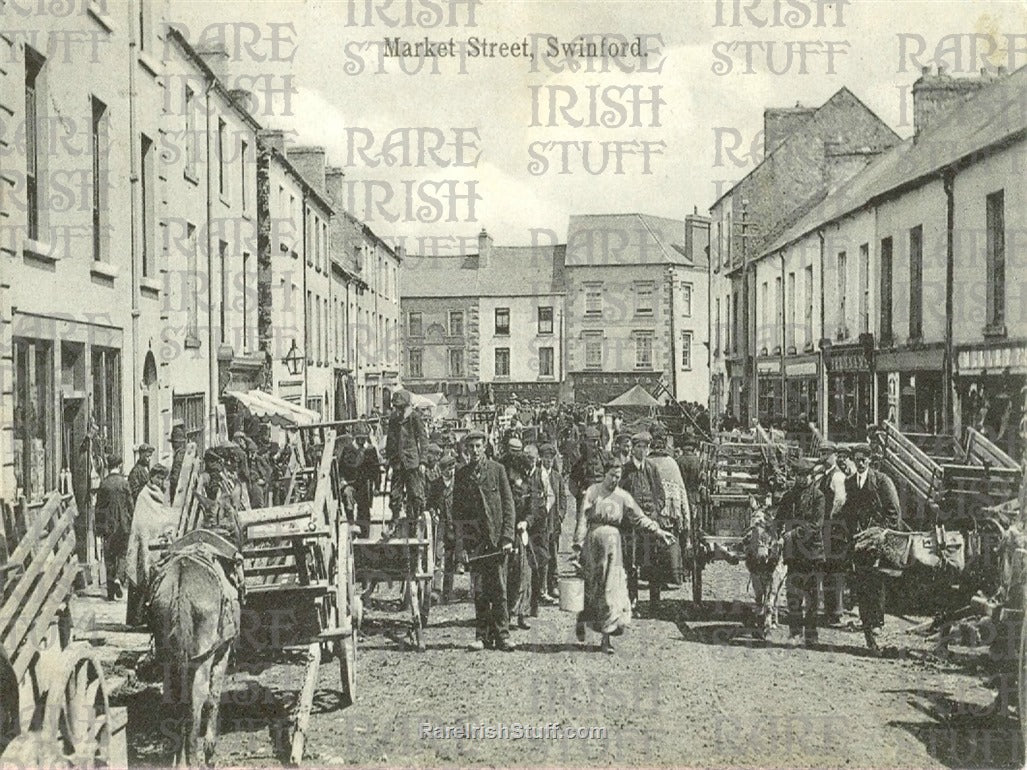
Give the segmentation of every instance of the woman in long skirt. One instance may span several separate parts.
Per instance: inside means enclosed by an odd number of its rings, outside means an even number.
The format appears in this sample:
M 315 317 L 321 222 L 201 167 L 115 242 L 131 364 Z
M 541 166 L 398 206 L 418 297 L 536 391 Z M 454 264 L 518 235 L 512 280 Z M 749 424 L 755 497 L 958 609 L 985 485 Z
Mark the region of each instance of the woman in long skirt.
M 643 513 L 629 493 L 617 486 L 621 472 L 622 461 L 609 455 L 604 458 L 604 477 L 600 482 L 590 486 L 583 497 L 575 529 L 575 551 L 579 553 L 580 564 L 584 578 L 584 609 L 578 616 L 576 632 L 579 640 L 584 642 L 586 625 L 602 635 L 601 649 L 608 654 L 613 654 L 611 636 L 621 634 L 630 625 L 631 610 L 623 559 L 620 528 L 627 523 L 640 531 L 653 533 L 668 545 L 676 542 L 673 534 L 662 529 L 658 524 Z

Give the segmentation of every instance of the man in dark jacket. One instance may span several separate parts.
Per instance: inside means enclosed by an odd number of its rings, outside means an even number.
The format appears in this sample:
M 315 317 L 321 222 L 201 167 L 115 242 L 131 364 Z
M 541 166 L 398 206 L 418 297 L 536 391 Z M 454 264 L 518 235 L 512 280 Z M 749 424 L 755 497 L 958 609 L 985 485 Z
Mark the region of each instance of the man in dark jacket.
M 897 491 L 891 479 L 881 471 L 870 468 L 870 447 L 866 443 L 855 446 L 852 451 L 856 472 L 845 481 L 846 501 L 841 513 L 850 538 L 870 527 L 901 528 L 902 517 Z M 852 584 L 868 649 L 877 649 L 876 631 L 884 625 L 885 593 L 884 575 L 872 564 L 854 554 L 854 572 Z
M 187 442 L 187 436 L 183 422 L 179 420 L 173 425 L 170 436 L 170 441 L 173 453 L 170 475 L 169 490 L 169 499 L 172 504 L 174 503 L 185 454 Z
M 373 499 L 379 488 L 381 472 L 381 460 L 377 449 L 369 441 L 369 432 L 365 423 L 358 423 L 353 430 L 353 444 L 342 452 L 341 463 L 343 477 L 353 488 L 356 507 L 356 520 L 363 523 L 370 522 Z
M 513 548 L 515 513 L 512 494 L 504 466 L 485 457 L 486 436 L 483 432 L 474 429 L 464 439 L 471 460 L 455 473 L 453 497 L 453 520 L 460 529 L 465 551 L 470 558 L 475 599 L 476 639 L 468 648 L 481 651 L 488 644 L 506 652 L 516 647 L 509 640 L 509 617 L 506 585 L 507 559 Z
M 532 523 L 528 531 L 536 561 L 531 607 L 531 616 L 537 616 L 539 604 L 555 604 L 556 600 L 552 595 L 552 588 L 556 578 L 555 573 L 559 540 L 567 505 L 563 477 L 554 466 L 556 447 L 550 444 L 543 444 L 539 449 L 540 463 L 532 472 L 529 478 L 532 514 Z
M 786 590 L 789 613 L 790 640 L 802 641 L 805 633 L 805 643 L 809 645 L 817 643 L 818 582 L 824 570 L 824 551 L 823 530 L 825 514 L 825 498 L 819 486 L 813 483 L 814 460 L 801 458 L 793 462 L 794 486 L 786 492 L 780 503 L 777 518 L 784 534 L 784 560 L 787 567 Z
M 578 452 L 578 458 L 571 469 L 569 477 L 572 494 L 575 496 L 576 506 L 579 507 L 582 499 L 589 486 L 600 481 L 604 477 L 603 466 L 603 452 L 600 445 L 601 435 L 595 426 L 590 426 L 582 432 L 583 440 Z
M 146 487 L 150 480 L 150 460 L 154 452 L 154 447 L 146 443 L 141 443 L 136 447 L 137 457 L 137 462 L 129 473 L 128 480 L 131 493 L 133 506 L 140 492 Z
M 389 418 L 386 446 L 386 458 L 393 473 L 390 497 L 390 506 L 396 518 L 406 501 L 406 518 L 413 518 L 420 515 L 425 503 L 424 475 L 427 459 L 428 435 L 421 416 L 412 406 L 412 395 L 402 388 L 392 393 L 392 411 Z
M 427 508 L 434 513 L 436 524 L 435 544 L 436 548 L 435 559 L 436 571 L 442 571 L 442 590 L 441 599 L 444 604 L 452 599 L 454 577 L 459 556 L 456 551 L 457 542 L 453 520 L 453 498 L 457 457 L 451 452 L 446 452 L 439 461 L 440 476 L 428 485 L 427 496 Z
M 619 486 L 627 491 L 634 499 L 644 514 L 652 519 L 657 520 L 664 509 L 665 499 L 662 482 L 657 470 L 647 459 L 651 443 L 651 436 L 646 430 L 633 435 L 631 456 L 623 466 Z M 625 521 L 621 528 L 624 565 L 627 574 L 629 598 L 634 606 L 638 595 L 640 543 L 631 524 Z M 660 600 L 662 587 L 657 571 L 656 558 L 650 558 L 649 570 L 650 610 L 655 612 Z
M 122 597 L 122 583 L 125 579 L 127 549 L 134 505 L 128 480 L 122 472 L 122 458 L 113 454 L 107 458 L 108 475 L 101 481 L 97 490 L 95 508 L 96 522 L 96 533 L 102 538 L 106 568 L 108 601 Z

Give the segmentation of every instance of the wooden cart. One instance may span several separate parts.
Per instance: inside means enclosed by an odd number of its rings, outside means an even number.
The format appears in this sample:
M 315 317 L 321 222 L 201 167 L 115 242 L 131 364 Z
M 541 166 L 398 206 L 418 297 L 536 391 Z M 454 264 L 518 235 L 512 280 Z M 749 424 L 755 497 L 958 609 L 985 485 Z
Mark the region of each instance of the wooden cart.
M 302 465 L 295 470 L 289 485 L 285 504 L 239 512 L 238 519 L 244 530 L 245 611 L 241 639 L 245 652 L 255 654 L 277 649 L 302 650 L 306 655 L 305 671 L 299 701 L 294 715 L 290 757 L 292 764 L 301 763 L 323 652 L 329 652 L 339 660 L 343 707 L 353 703 L 356 693 L 356 616 L 359 599 L 355 590 L 350 526 L 336 491 L 340 487 L 333 468 L 335 430 L 327 430 L 319 447 L 297 452 Z M 201 520 L 197 497 L 198 463 L 193 447 L 188 448 L 175 501 L 180 504 L 180 535 L 196 528 Z
M 55 766 L 59 764 L 81 767 L 127 766 L 123 709 L 110 709 L 107 686 L 101 666 L 86 642 L 73 642 L 69 602 L 79 570 L 74 527 L 77 511 L 73 498 L 53 492 L 38 506 L 0 504 L 5 514 L 0 540 L 0 754 L 0 762 L 6 766 Z
M 800 454 L 798 447 L 790 444 L 763 442 L 758 439 L 752 441 L 728 440 L 722 438 L 715 443 L 703 442 L 700 452 L 700 491 L 693 507 L 691 539 L 693 546 L 691 569 L 693 602 L 701 604 L 703 584 L 702 574 L 706 565 L 716 560 L 726 560 L 736 563 L 742 556 L 738 549 L 746 532 L 750 527 L 753 510 L 750 497 L 760 500 L 772 492 L 773 471 Z

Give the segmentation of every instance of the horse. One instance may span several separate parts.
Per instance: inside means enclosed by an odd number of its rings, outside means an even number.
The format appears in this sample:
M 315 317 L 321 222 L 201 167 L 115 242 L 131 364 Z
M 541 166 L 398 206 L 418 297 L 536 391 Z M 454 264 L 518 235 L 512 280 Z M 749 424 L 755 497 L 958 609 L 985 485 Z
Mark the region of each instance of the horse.
M 778 622 L 778 603 L 787 572 L 783 559 L 783 539 L 778 531 L 774 520 L 769 516 L 766 508 L 758 508 L 753 501 L 754 510 L 749 527 L 743 535 L 742 546 L 755 597 L 758 623 L 758 632 L 763 639 Z
M 217 742 L 220 699 L 232 650 L 240 629 L 241 609 L 239 565 L 242 557 L 230 542 L 216 533 L 202 529 L 191 532 L 171 545 L 168 554 L 157 566 L 151 587 L 150 626 L 154 638 L 156 659 L 165 663 L 164 703 L 172 705 L 178 721 L 178 732 L 173 741 L 176 767 L 211 767 Z

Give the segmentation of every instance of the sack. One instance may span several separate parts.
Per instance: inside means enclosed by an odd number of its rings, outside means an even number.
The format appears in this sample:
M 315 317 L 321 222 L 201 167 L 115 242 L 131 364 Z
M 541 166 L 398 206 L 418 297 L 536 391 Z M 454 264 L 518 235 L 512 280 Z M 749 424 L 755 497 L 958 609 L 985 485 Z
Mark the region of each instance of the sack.
M 961 572 L 965 566 L 965 541 L 961 532 L 946 532 L 944 528 L 939 526 L 933 532 L 913 533 L 910 562 L 915 561 L 933 568 L 944 564 Z

